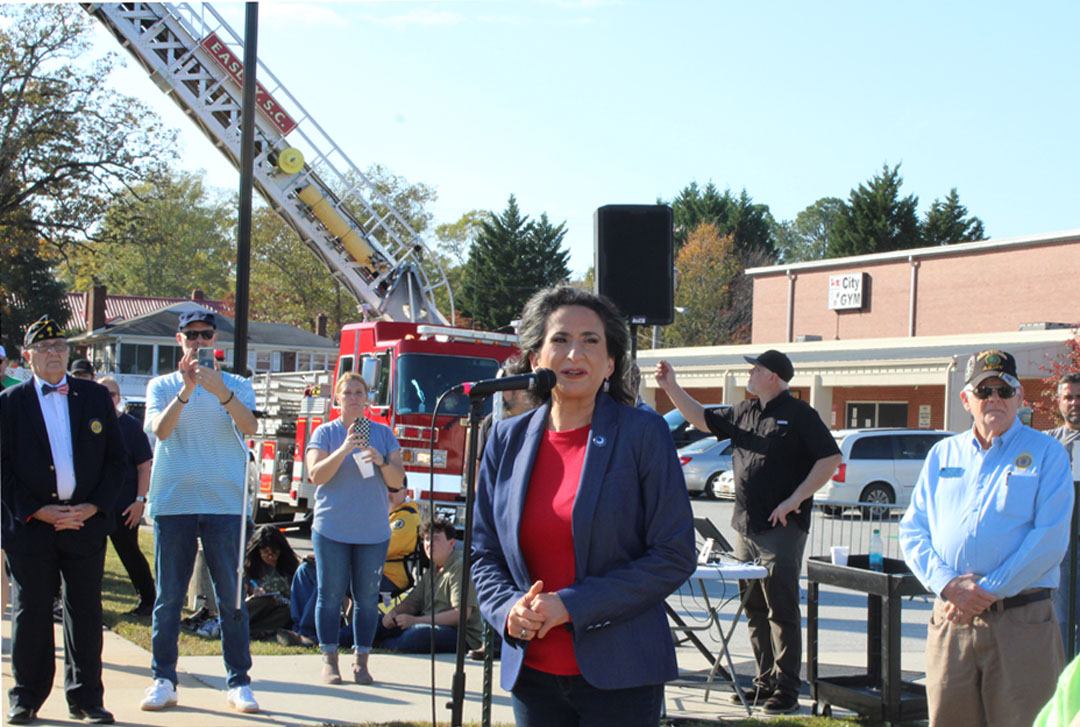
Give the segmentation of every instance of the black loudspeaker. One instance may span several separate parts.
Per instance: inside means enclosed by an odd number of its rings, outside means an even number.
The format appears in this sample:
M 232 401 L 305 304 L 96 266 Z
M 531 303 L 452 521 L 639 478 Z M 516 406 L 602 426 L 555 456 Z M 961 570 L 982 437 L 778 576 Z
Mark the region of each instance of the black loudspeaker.
M 662 205 L 607 205 L 597 209 L 594 218 L 595 243 L 594 250 L 595 292 L 609 297 L 627 317 L 629 323 L 640 325 L 670 325 L 674 318 L 673 279 L 673 214 L 670 207 Z

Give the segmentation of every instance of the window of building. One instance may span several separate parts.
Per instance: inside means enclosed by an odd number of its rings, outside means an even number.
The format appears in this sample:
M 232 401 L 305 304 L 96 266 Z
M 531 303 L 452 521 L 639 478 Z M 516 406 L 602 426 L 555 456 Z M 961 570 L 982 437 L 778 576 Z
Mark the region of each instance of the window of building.
M 154 351 L 154 346 L 149 344 L 120 343 L 120 350 L 119 373 L 126 374 L 152 375 L 153 371 Z
M 158 375 L 170 373 L 176 370 L 179 362 L 183 355 L 183 349 L 179 346 L 165 345 L 159 344 L 157 355 L 157 371 Z
M 847 402 L 846 407 L 846 427 L 853 428 L 907 427 L 907 403 L 887 402 Z

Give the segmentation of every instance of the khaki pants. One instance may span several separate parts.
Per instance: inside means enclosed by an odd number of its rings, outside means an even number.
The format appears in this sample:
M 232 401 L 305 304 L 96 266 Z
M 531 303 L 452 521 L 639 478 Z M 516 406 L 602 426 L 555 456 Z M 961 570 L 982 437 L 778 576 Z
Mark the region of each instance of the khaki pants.
M 952 624 L 945 619 L 945 603 L 937 598 L 928 627 L 926 650 L 926 679 L 930 727 L 1028 727 L 1053 693 L 1057 679 L 1064 667 L 1064 653 L 1059 629 L 1051 600 L 1043 600 L 1003 611 L 987 611 L 967 625 Z

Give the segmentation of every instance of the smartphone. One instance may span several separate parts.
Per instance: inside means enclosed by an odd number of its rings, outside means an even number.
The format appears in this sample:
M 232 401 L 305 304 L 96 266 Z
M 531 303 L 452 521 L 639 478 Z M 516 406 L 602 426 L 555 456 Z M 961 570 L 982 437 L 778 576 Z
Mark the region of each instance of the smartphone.
M 352 427 L 354 432 L 359 432 L 361 436 L 360 444 L 365 447 L 369 445 L 370 430 L 370 421 L 363 417 L 359 417 L 355 419 Z
M 199 366 L 213 369 L 215 366 L 215 357 L 213 348 L 205 347 L 200 347 L 197 352 L 197 362 Z

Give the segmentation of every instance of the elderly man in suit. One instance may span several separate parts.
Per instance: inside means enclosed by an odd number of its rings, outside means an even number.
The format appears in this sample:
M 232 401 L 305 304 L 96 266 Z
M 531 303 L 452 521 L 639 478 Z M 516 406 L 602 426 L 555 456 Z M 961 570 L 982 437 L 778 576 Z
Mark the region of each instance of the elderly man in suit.
M 114 716 L 104 709 L 101 675 L 102 625 L 101 591 L 106 543 L 117 489 L 123 478 L 125 450 L 108 390 L 98 384 L 66 376 L 69 351 L 58 324 L 44 316 L 29 327 L 25 337 L 23 352 L 34 378 L 0 392 L 0 467 L 5 515 L 3 539 L 13 587 L 12 656 L 13 684 L 9 692 L 8 724 L 30 724 L 51 690 L 54 674 L 52 599 L 63 584 L 65 665 L 65 690 L 70 717 L 90 723 L 111 725 Z

